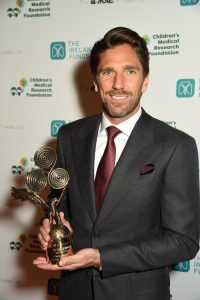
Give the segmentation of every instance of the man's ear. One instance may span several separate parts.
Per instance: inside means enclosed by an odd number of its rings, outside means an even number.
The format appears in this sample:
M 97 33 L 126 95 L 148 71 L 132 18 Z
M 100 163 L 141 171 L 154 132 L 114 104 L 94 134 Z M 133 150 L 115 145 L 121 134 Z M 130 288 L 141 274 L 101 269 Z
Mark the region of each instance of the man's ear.
M 94 80 L 93 84 L 94 82 L 94 88 L 95 92 L 98 92 L 98 86 L 96 82 Z

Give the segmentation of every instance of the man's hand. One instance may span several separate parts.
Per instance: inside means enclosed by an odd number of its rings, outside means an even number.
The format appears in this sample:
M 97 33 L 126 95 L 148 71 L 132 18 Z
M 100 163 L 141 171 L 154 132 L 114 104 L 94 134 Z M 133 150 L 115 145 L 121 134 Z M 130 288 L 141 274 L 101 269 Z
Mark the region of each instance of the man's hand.
M 99 268 L 100 266 L 100 255 L 99 250 L 90 248 L 86 248 L 88 249 L 83 249 L 76 253 L 76 254 L 63 257 L 58 264 L 53 265 L 52 263 L 48 262 L 46 258 L 44 257 L 39 257 L 33 261 L 33 264 L 37 266 L 38 268 L 48 270 L 68 270 L 70 271 L 81 268 L 94 267 Z M 42 249 L 45 250 L 47 249 L 48 243 L 50 239 L 50 224 L 48 219 L 44 219 L 41 227 L 38 234 L 38 238 Z M 69 222 L 64 219 L 64 212 L 59 212 L 62 223 L 70 230 L 71 234 L 73 231 L 71 227 Z
M 35 261 L 34 259 L 33 264 L 37 266 L 38 268 L 48 270 L 68 270 L 70 271 L 82 268 L 93 267 L 99 268 L 100 266 L 100 254 L 98 249 L 87 248 L 79 251 L 75 254 L 70 256 L 66 256 L 61 259 L 59 263 L 54 265 L 46 261 L 48 260 L 44 257 L 38 257 Z
M 38 236 L 38 240 L 39 238 L 40 244 L 42 249 L 45 250 L 47 249 L 48 243 L 50 239 L 50 234 L 49 236 L 50 230 L 50 224 L 48 219 L 44 219 L 42 225 L 42 226 L 39 231 Z M 65 220 L 63 211 L 59 213 L 62 223 L 70 230 L 71 234 L 73 231 L 71 227 L 69 222 Z

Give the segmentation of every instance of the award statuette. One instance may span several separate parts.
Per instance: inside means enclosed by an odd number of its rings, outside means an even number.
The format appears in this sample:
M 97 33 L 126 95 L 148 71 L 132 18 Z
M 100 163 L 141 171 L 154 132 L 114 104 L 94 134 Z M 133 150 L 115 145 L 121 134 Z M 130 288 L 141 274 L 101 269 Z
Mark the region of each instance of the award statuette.
M 26 183 L 29 188 L 17 189 L 13 187 L 11 189 L 11 196 L 15 199 L 20 199 L 24 201 L 28 200 L 34 203 L 37 207 L 41 208 L 45 211 L 48 216 L 50 224 L 50 241 L 47 248 L 46 254 L 47 260 L 53 264 L 57 264 L 63 256 L 70 255 L 74 254 L 71 246 L 72 240 L 72 236 L 70 232 L 67 227 L 62 224 L 57 208 L 63 197 L 69 181 L 69 175 L 67 171 L 61 168 L 54 168 L 56 163 L 57 157 L 55 152 L 52 148 L 48 147 L 40 147 L 36 152 L 34 156 L 35 164 L 38 168 L 28 173 L 27 172 Z M 40 192 L 48 185 L 55 190 L 61 190 L 61 193 L 59 199 L 55 198 L 52 199 L 50 204 L 48 204 L 35 192 Z

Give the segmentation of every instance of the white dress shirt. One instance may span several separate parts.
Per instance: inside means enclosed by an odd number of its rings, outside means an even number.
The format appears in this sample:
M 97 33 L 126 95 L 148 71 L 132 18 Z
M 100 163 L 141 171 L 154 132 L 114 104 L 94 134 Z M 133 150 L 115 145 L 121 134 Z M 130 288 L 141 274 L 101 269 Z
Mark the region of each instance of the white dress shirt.
M 119 124 L 114 126 L 121 130 L 121 133 L 117 135 L 115 139 L 116 151 L 116 155 L 115 166 L 118 161 L 126 144 L 129 137 L 136 123 L 140 116 L 142 111 L 140 107 L 137 113 L 131 117 L 127 120 Z M 106 128 L 113 125 L 106 117 L 104 113 L 102 115 L 102 121 L 100 124 L 97 139 L 95 155 L 94 170 L 94 178 L 95 178 L 98 165 L 106 147 L 107 141 L 107 132 Z

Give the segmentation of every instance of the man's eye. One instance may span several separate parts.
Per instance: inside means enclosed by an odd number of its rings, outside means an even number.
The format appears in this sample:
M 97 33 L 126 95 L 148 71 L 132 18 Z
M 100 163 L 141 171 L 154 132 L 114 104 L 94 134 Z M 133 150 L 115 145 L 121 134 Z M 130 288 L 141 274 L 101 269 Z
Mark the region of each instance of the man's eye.
M 112 70 L 106 70 L 101 73 L 104 75 L 108 75 L 112 74 Z
M 131 69 L 130 69 L 126 71 L 128 72 L 126 73 L 131 74 L 135 74 L 135 70 Z

